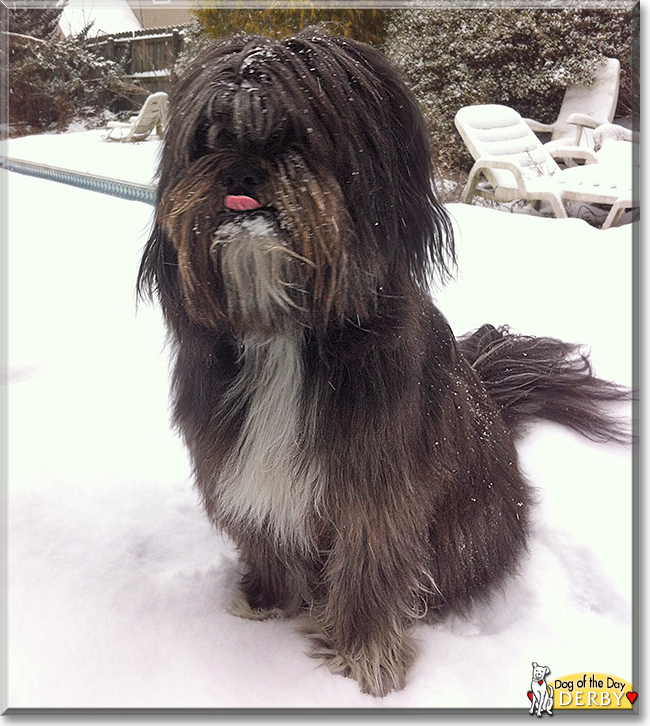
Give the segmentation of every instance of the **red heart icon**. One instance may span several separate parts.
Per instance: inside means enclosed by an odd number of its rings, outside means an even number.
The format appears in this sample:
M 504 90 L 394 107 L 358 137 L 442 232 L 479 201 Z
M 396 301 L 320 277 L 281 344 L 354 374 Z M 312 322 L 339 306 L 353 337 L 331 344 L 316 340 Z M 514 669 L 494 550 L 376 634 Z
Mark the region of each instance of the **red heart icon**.
M 528 691 L 527 694 L 530 701 L 532 702 L 533 698 L 533 696 L 532 691 Z
M 542 685 L 543 681 L 544 680 L 539 680 L 538 683 L 540 685 Z
M 637 692 L 627 692 L 626 695 L 631 704 L 636 700 L 637 696 Z

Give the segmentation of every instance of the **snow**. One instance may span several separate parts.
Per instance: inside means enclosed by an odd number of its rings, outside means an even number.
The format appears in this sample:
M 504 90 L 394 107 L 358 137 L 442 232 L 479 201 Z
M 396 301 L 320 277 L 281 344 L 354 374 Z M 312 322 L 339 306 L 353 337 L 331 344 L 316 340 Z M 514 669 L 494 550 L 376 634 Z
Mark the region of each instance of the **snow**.
M 523 466 L 538 490 L 532 538 L 519 574 L 468 619 L 451 618 L 439 627 L 417 627 L 420 654 L 403 691 L 379 700 L 360 693 L 354 681 L 331 675 L 306 655 L 306 646 L 290 621 L 252 622 L 228 614 L 240 568 L 231 544 L 209 527 L 191 484 L 186 454 L 167 424 L 167 360 L 161 316 L 154 307 L 134 304 L 134 277 L 153 211 L 149 206 L 3 171 L 8 191 L 8 577 L 8 707 L 356 707 L 378 709 L 401 707 L 526 708 L 532 660 L 550 667 L 553 677 L 592 669 L 632 681 L 632 635 L 631 454 L 625 447 L 592 443 L 551 423 L 535 425 L 520 446 Z M 450 205 L 458 232 L 459 272 L 457 280 L 435 295 L 458 335 L 487 321 L 590 345 L 598 374 L 629 385 L 632 379 L 632 226 L 601 232 L 578 220 L 562 221 L 510 214 L 472 206 Z M 9 154 L 139 182 L 151 180 L 159 142 L 104 145 L 93 131 L 13 140 Z
M 108 132 L 108 128 L 87 130 L 75 126 L 67 133 L 54 133 L 10 139 L 6 142 L 8 158 L 29 161 L 67 169 L 143 184 L 152 183 L 153 175 L 162 146 L 161 142 L 154 133 L 142 142 L 124 143 L 116 141 L 102 141 Z
M 135 73 L 130 75 L 130 78 L 169 78 L 171 75 L 171 71 L 167 69 L 163 70 L 159 70 L 145 71 Z
M 92 37 L 99 35 L 111 35 L 129 31 L 140 31 L 142 27 L 126 0 L 68 0 L 60 19 L 59 25 L 63 33 L 67 36 L 79 34 L 91 21 L 93 25 L 89 34 Z

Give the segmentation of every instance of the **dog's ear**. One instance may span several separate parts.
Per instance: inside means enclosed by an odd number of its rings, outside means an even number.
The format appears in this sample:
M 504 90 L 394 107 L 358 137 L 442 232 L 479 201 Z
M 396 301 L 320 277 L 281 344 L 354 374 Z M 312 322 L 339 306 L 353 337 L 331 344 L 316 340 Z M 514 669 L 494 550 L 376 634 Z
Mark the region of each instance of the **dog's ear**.
M 318 67 L 329 68 L 333 57 L 343 71 L 324 79 L 323 87 L 333 99 L 350 96 L 350 88 L 354 94 L 354 103 L 338 109 L 344 118 L 336 120 L 343 131 L 336 140 L 336 151 L 341 157 L 338 167 L 347 171 L 343 190 L 362 238 L 374 237 L 387 259 L 393 258 L 398 272 L 407 269 L 418 282 L 428 286 L 432 272 L 444 279 L 452 275 L 456 260 L 452 224 L 435 190 L 432 154 L 428 128 L 418 103 L 401 74 L 380 51 L 361 42 L 339 36 L 327 36 L 308 29 L 289 41 L 299 53 L 301 42 L 319 52 L 319 48 L 328 50 Z
M 550 669 L 549 667 L 545 667 L 545 675 L 548 675 L 550 673 Z
M 537 663 L 535 662 L 533 662 L 532 665 L 533 668 L 536 668 L 537 667 Z
M 379 66 L 377 70 L 388 92 L 392 128 L 387 131 L 387 141 L 394 146 L 392 152 L 399 175 L 385 202 L 386 208 L 383 213 L 395 216 L 395 232 L 407 257 L 407 262 L 415 278 L 426 285 L 434 273 L 443 281 L 452 276 L 456 263 L 456 256 L 452 225 L 448 214 L 441 202 L 435 184 L 435 173 L 429 130 L 418 102 L 398 72 L 388 73 L 383 66 L 387 61 L 381 55 L 378 60 Z
M 172 313 L 172 309 L 178 305 L 179 298 L 178 291 L 178 263 L 176 251 L 158 221 L 156 221 L 144 249 L 138 273 L 136 291 L 139 299 L 150 299 L 157 296 L 167 314 Z

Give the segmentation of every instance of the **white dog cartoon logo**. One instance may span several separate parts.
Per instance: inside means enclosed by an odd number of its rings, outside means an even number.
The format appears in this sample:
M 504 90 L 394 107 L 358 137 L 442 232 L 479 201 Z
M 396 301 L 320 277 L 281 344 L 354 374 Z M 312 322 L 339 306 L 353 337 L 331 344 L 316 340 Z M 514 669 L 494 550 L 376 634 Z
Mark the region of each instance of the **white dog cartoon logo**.
M 546 675 L 551 672 L 549 667 L 539 665 L 533 661 L 532 665 L 533 669 L 532 675 L 531 690 L 528 695 L 531 700 L 531 707 L 529 713 L 532 715 L 536 708 L 537 716 L 541 717 L 543 712 L 545 711 L 552 716 L 553 696 L 553 688 L 546 683 Z

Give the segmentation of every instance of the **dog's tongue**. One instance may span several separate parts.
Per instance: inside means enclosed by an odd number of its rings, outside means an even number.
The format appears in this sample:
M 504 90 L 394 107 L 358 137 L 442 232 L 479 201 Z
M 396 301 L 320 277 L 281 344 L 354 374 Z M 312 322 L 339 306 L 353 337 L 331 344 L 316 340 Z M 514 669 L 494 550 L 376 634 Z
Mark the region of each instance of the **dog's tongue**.
M 226 208 L 237 211 L 244 211 L 257 209 L 261 207 L 260 203 L 256 200 L 250 197 L 243 195 L 229 195 L 225 197 L 225 204 Z

